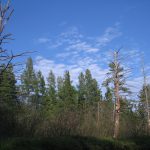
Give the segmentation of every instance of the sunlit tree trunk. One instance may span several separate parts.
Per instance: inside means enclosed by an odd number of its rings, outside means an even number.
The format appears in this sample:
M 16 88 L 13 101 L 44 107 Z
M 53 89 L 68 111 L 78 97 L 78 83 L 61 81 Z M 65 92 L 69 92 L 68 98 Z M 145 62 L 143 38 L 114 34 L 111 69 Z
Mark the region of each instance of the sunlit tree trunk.
M 113 137 L 116 138 L 118 138 L 119 134 L 119 130 L 120 118 L 120 105 L 119 90 L 119 86 L 118 82 L 116 83 L 115 84 L 115 107 L 114 114 L 115 112 L 114 117 L 114 133 Z

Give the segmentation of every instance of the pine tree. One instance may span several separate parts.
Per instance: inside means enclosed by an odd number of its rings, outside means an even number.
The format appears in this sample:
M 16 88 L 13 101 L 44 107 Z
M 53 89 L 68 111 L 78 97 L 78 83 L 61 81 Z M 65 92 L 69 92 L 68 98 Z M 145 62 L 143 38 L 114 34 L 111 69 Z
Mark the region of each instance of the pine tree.
M 146 87 L 144 85 L 140 91 L 139 96 L 140 100 L 138 109 L 139 117 L 141 118 L 142 130 L 144 130 L 145 134 L 146 133 L 148 128 L 147 121 L 147 116 L 148 118 L 147 113 L 148 115 L 147 109 L 147 105 L 145 91 L 145 87 L 147 91 L 148 91 L 147 94 L 148 103 L 149 107 L 148 106 L 150 112 L 150 92 L 149 93 L 150 89 L 150 85 L 148 84 Z
M 5 71 L 0 75 L 0 137 L 5 136 L 12 135 L 14 132 L 15 125 L 16 121 L 16 117 L 18 113 L 19 103 L 17 92 L 16 81 L 15 76 L 13 71 L 13 67 L 12 64 L 9 64 L 9 66 L 1 65 L 4 66 L 0 69 L 4 70 L 2 69 L 6 67 Z
M 93 99 L 92 101 L 95 102 L 100 102 L 98 101 L 102 100 L 102 94 L 101 90 L 100 90 L 97 82 L 96 79 L 93 79 L 92 82 L 92 92 L 91 92 Z
M 41 97 L 45 98 L 44 97 L 46 93 L 45 81 L 41 71 L 38 71 L 37 75 L 38 89 L 38 93 Z
M 26 65 L 26 68 L 21 76 L 21 89 L 22 99 L 27 102 L 29 102 L 27 103 L 35 107 L 36 108 L 38 108 L 40 105 L 39 97 L 38 82 L 36 74 L 33 67 L 33 63 L 32 58 L 28 58 Z
M 34 99 L 35 97 L 38 102 L 39 106 L 39 107 L 43 107 L 45 102 L 46 96 L 46 92 L 45 81 L 41 71 L 38 71 L 36 74 L 35 87 L 35 91 L 36 91 L 34 96 L 33 97 Z
M 83 73 L 81 72 L 79 75 L 78 79 L 79 81 L 79 85 L 77 86 L 78 90 L 78 101 L 79 105 L 83 105 L 85 102 L 85 98 L 86 94 L 85 96 L 86 92 L 86 88 L 85 81 L 85 77 Z
M 64 95 L 63 90 L 64 82 L 62 77 L 60 76 L 58 76 L 57 81 L 57 98 L 59 102 L 62 101 L 63 101 L 63 93 Z
M 112 102 L 113 100 L 113 93 L 111 92 L 113 92 L 111 88 L 107 86 L 106 88 L 105 99 L 107 101 L 108 101 Z
M 53 72 L 51 70 L 47 79 L 48 83 L 48 99 L 49 97 L 50 101 L 54 101 L 52 102 L 56 103 L 56 85 L 55 76 Z
M 18 103 L 17 94 L 16 81 L 15 76 L 13 72 L 13 66 L 10 64 L 0 77 L 0 97 L 1 105 L 2 105 L 8 109 L 12 109 L 15 108 Z M 2 66 L 5 67 L 5 65 Z
M 93 92 L 91 91 L 92 85 L 92 77 L 91 73 L 89 69 L 87 69 L 85 73 L 85 80 L 86 94 L 86 102 L 92 102 L 92 98 L 93 98 L 91 94 Z
M 111 88 L 107 86 L 106 89 L 105 98 L 105 102 L 107 114 L 109 114 L 109 116 L 111 120 L 114 119 L 114 108 L 113 95 L 113 89 L 111 89 Z
M 92 77 L 91 73 L 89 69 L 87 69 L 85 73 L 85 87 L 86 89 L 85 94 L 86 92 L 85 97 L 87 103 L 94 103 L 100 101 L 101 97 L 102 97 L 100 89 L 99 89 L 97 81 L 94 79 Z
M 75 89 L 72 85 L 70 78 L 70 74 L 69 71 L 66 71 L 64 76 L 63 91 L 62 89 L 63 93 L 63 99 L 66 106 L 75 105 L 77 102 L 76 97 L 76 93 Z

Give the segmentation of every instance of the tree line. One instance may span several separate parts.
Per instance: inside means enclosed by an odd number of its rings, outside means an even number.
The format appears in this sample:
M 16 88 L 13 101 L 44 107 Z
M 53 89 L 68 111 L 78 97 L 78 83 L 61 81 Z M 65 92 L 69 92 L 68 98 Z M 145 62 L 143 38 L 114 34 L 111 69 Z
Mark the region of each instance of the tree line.
M 76 135 L 103 137 L 110 137 L 114 136 L 121 137 L 139 136 L 148 134 L 146 97 L 144 90 L 144 85 L 139 94 L 138 106 L 137 104 L 136 107 L 132 100 L 120 94 L 120 91 L 129 92 L 128 88 L 124 86 L 125 81 L 121 72 L 124 70 L 122 66 L 118 66 L 118 71 L 116 75 L 115 65 L 111 62 L 109 66 L 108 78 L 102 83 L 106 90 L 107 91 L 103 94 L 98 84 L 97 80 L 93 78 L 90 70 L 88 68 L 85 72 L 81 72 L 78 77 L 78 83 L 76 87 L 71 82 L 69 70 L 65 72 L 63 77 L 60 76 L 56 77 L 52 70 L 49 71 L 49 75 L 45 81 L 41 71 L 36 72 L 34 69 L 32 58 L 28 58 L 25 68 L 21 75 L 21 80 L 17 83 L 13 69 L 13 65 L 10 64 L 5 71 L 0 77 L 0 111 L 1 117 L 0 130 L 1 136 L 40 136 Z M 118 84 L 118 93 L 116 93 L 116 82 Z M 145 86 L 149 92 L 150 89 L 150 85 Z M 118 102 L 115 93 L 119 98 Z M 112 86 L 112 82 L 115 82 L 114 86 Z M 4 64 L 1 69 L 5 68 Z M 150 95 L 148 91 L 148 99 Z M 119 77 L 119 80 L 115 79 Z

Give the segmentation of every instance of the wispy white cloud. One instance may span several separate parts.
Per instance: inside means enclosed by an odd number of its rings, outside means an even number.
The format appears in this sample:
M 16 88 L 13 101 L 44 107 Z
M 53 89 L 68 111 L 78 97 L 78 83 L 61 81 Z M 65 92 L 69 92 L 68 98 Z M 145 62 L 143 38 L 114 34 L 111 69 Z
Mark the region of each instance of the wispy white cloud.
M 113 40 L 118 37 L 122 35 L 121 31 L 119 30 L 118 25 L 113 26 L 115 27 L 110 27 L 106 28 L 106 31 L 105 29 L 104 34 L 97 38 L 97 45 L 101 47 L 105 46 Z
M 50 39 L 48 38 L 43 37 L 38 39 L 37 38 L 37 42 L 41 44 L 49 43 L 50 41 Z
M 71 50 L 82 51 L 90 53 L 91 52 L 95 52 L 99 51 L 99 48 L 97 48 L 93 46 L 92 45 L 87 43 L 88 42 L 83 41 L 85 42 L 79 42 L 71 45 L 66 48 L 66 50 L 70 51 Z
M 56 57 L 61 58 L 65 58 L 71 55 L 71 53 L 70 52 L 66 52 L 64 53 L 60 53 L 56 55 Z
M 105 46 L 113 40 L 121 35 L 121 33 L 119 30 L 118 25 L 113 26 L 115 27 L 108 27 L 104 32 L 104 34 L 98 37 L 90 37 L 83 35 L 77 27 L 73 26 L 74 27 L 69 27 L 66 31 L 61 33 L 54 37 L 50 39 L 48 38 L 39 38 L 38 41 L 40 43 L 48 43 L 48 48 L 51 49 L 57 49 L 61 47 L 63 50 L 64 58 L 64 56 L 68 57 L 69 56 L 67 51 L 77 51 L 78 53 L 82 52 L 87 53 L 94 53 L 98 52 L 101 48 Z M 66 54 L 64 54 L 65 53 L 66 51 Z
M 81 34 L 79 30 L 76 26 L 71 26 L 73 27 L 69 27 L 65 32 L 60 33 L 60 36 L 67 38 L 71 38 L 71 37 L 79 39 L 84 37 L 83 34 Z
M 78 52 L 76 51 L 67 51 L 69 52 L 64 52 L 56 54 L 56 58 L 66 59 L 64 58 L 69 57 L 70 57 L 70 59 L 74 58 L 75 57 L 79 57 L 80 56 Z

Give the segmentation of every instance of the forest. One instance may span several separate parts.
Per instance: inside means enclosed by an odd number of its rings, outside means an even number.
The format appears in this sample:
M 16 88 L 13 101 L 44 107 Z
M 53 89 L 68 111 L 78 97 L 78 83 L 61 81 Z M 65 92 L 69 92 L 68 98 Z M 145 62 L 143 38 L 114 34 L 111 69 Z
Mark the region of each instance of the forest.
M 40 70 L 36 71 L 34 67 L 34 63 L 32 57 L 28 57 L 24 68 L 18 78 L 18 74 L 15 73 L 15 68 L 19 66 L 14 63 L 14 60 L 25 55 L 31 55 L 27 51 L 19 54 L 14 54 L 5 47 L 6 42 L 10 40 L 12 35 L 4 32 L 5 27 L 10 18 L 13 13 L 13 9 L 10 11 L 10 0 L 6 4 L 0 3 L 0 84 L 0 149 L 5 150 L 14 150 L 37 149 L 41 150 L 56 149 L 79 149 L 97 150 L 102 149 L 118 149 L 122 150 L 135 149 L 150 149 L 150 85 L 146 81 L 146 77 L 143 66 L 143 77 L 144 83 L 139 91 L 136 100 L 131 99 L 129 95 L 132 93 L 130 89 L 126 84 L 126 69 L 121 62 L 121 50 L 114 50 L 111 61 L 109 63 L 106 78 L 100 86 L 99 82 L 92 76 L 92 72 L 88 68 L 83 72 L 79 73 L 77 85 L 73 84 L 69 70 L 65 71 L 63 76 L 56 76 L 52 69 L 46 71 L 50 73 L 46 79 Z M 99 87 L 104 87 L 104 91 Z

